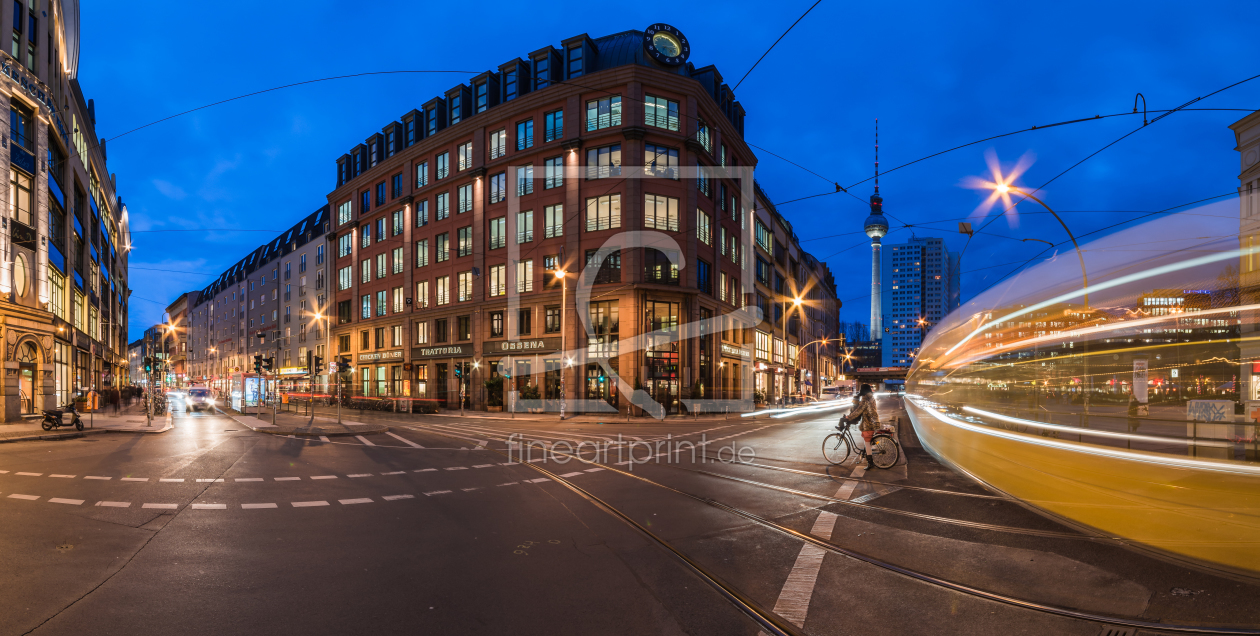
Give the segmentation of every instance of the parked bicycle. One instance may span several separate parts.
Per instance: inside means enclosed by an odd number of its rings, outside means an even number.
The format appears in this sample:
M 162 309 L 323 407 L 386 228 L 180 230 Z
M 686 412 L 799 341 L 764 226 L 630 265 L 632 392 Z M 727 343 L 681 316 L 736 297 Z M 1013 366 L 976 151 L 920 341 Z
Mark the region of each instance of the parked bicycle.
M 863 446 L 856 443 L 852 435 L 852 424 L 844 422 L 839 432 L 829 434 L 823 441 L 823 456 L 831 463 L 835 465 L 843 464 L 849 460 L 850 455 L 856 454 L 858 460 L 864 459 L 866 454 Z M 887 469 L 896 464 L 900 455 L 900 448 L 889 429 L 885 428 L 875 431 L 871 441 L 873 463 L 878 468 Z

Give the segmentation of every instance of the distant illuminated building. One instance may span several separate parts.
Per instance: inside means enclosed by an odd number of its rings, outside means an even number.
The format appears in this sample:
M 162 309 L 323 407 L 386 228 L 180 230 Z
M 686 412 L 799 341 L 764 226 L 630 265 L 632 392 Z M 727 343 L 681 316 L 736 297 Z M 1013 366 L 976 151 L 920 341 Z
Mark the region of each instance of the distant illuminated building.
M 916 356 L 925 333 L 960 304 L 959 268 L 960 258 L 958 253 L 948 251 L 942 238 L 914 238 L 901 245 L 888 246 L 883 255 L 882 267 L 889 289 L 880 297 L 882 313 L 888 320 L 886 333 L 881 334 L 883 342 L 882 367 L 910 366 Z

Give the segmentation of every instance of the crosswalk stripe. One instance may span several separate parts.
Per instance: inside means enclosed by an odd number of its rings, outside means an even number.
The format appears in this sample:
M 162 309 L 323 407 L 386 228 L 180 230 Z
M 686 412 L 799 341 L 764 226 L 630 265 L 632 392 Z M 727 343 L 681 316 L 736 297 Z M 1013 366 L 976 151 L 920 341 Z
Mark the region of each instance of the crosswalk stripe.
M 21 494 L 12 494 L 8 496 L 11 498 L 25 500 L 30 500 L 32 501 L 37 500 L 41 497 L 36 496 Z
M 451 493 L 453 491 L 447 490 L 442 490 L 438 491 L 435 491 L 422 493 L 427 496 L 431 496 L 435 495 Z
M 98 501 L 94 506 L 103 507 L 112 507 L 127 508 L 132 504 L 129 502 L 103 501 Z
M 191 508 L 195 510 L 225 509 L 227 508 L 226 504 L 218 503 L 217 504 L 211 503 L 195 503 L 191 504 Z
M 273 479 L 276 481 L 298 481 L 302 478 L 298 477 L 277 477 Z
M 845 481 L 838 490 L 835 496 L 838 499 L 848 500 L 851 497 L 854 490 L 860 482 L 854 480 L 864 476 L 866 469 L 865 465 L 859 465 L 850 473 L 853 479 Z
M 44 473 L 24 472 L 17 472 L 16 475 L 23 476 L 42 476 L 43 474 Z
M 373 503 L 373 500 L 370 498 L 355 498 L 353 499 L 344 499 L 338 500 L 340 504 L 347 505 L 360 504 Z
M 319 436 L 319 439 L 323 442 L 330 442 L 330 439 L 326 436 Z
M 410 499 L 415 497 L 409 494 L 405 494 L 403 495 L 397 495 L 383 496 L 382 498 L 386 501 L 393 501 L 397 500 Z
M 299 507 L 308 507 L 327 506 L 331 505 L 326 501 L 304 501 L 302 502 L 291 502 L 291 505 L 296 508 Z
M 277 504 L 273 503 L 246 503 L 241 505 L 243 509 L 263 509 L 278 508 Z
M 367 446 L 376 446 L 375 444 L 367 439 L 361 435 L 357 435 L 354 437 Z
M 84 479 L 87 480 L 111 480 L 111 477 L 99 476 L 85 476 Z
M 370 473 L 365 473 L 367 474 L 351 474 L 347 475 L 347 477 L 352 478 L 356 478 L 369 477 L 374 476 L 374 475 Z
M 180 483 L 184 482 L 184 478 L 160 478 L 159 481 L 161 482 Z
M 77 476 L 75 475 L 55 474 L 51 474 L 50 477 L 53 478 L 73 478 Z
M 235 482 L 262 482 L 264 478 L 235 478 Z
M 149 481 L 149 478 L 141 478 L 125 477 L 120 479 L 122 481 L 137 482 L 145 482 Z
M 319 476 L 313 476 L 309 478 L 313 480 L 330 479 L 337 479 L 337 475 L 323 475 Z
M 396 434 L 392 432 L 386 431 L 386 434 L 414 448 L 424 448 L 423 446 Z
M 78 499 L 54 498 L 50 498 L 48 502 L 54 503 L 72 505 L 80 505 L 84 503 L 84 500 Z
M 172 503 L 144 503 L 141 508 L 150 509 L 177 509 L 179 504 Z

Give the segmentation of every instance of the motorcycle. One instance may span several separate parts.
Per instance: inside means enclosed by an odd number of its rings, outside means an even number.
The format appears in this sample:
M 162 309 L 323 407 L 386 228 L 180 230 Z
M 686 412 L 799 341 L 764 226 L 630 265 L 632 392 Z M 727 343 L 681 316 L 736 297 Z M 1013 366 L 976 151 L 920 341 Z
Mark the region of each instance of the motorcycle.
M 84 425 L 77 411 L 72 405 L 65 410 L 43 410 L 44 416 L 41 426 L 46 432 L 62 426 L 73 426 L 80 431 L 84 430 Z M 72 415 L 72 420 L 68 423 L 63 421 L 63 414 L 67 412 Z

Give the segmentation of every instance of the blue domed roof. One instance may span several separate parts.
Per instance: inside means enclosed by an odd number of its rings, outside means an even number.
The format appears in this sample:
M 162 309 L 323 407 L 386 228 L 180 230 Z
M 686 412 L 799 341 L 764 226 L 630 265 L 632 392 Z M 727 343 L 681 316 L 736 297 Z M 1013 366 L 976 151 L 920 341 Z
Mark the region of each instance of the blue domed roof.
M 885 230 L 889 228 L 886 218 L 881 214 L 877 215 L 871 215 L 866 218 L 864 225 L 864 227 L 878 226 L 883 227 Z

